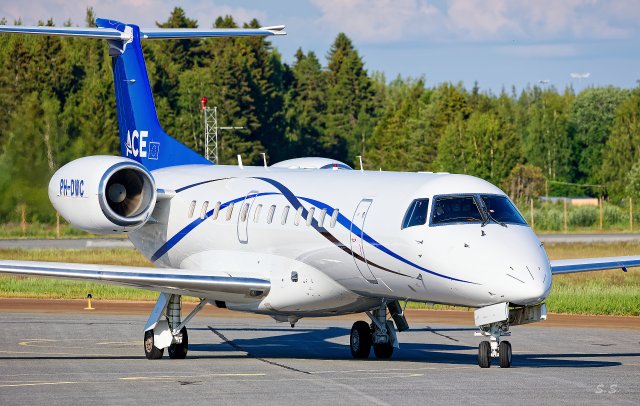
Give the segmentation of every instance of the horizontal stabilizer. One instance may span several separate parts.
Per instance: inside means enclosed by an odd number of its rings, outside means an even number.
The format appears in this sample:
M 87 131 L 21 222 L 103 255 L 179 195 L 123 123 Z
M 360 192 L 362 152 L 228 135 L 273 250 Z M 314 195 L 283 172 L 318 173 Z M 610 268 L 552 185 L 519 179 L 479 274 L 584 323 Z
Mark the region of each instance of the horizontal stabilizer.
M 282 35 L 286 35 L 283 25 L 255 29 L 249 28 L 194 29 L 170 28 L 158 28 L 140 29 L 140 39 L 193 39 L 198 38 L 221 37 L 261 36 Z M 0 32 L 11 33 L 59 36 L 102 39 L 127 41 L 131 40 L 133 33 L 129 30 L 124 30 L 124 32 L 114 28 L 90 28 L 68 27 L 30 26 L 0 26 Z
M 256 29 L 177 29 L 141 29 L 141 39 L 180 39 L 197 38 L 220 37 L 262 36 L 279 35 L 285 35 L 284 26 L 275 26 Z
M 127 34 L 111 28 L 89 28 L 67 27 L 32 26 L 31 26 L 0 26 L 0 32 L 10 33 L 29 34 L 56 36 L 78 37 L 85 38 L 92 38 L 116 40 L 122 40 L 124 41 L 129 39 Z
M 640 256 L 624 256 L 620 257 L 612 257 L 590 258 L 577 259 L 555 260 L 550 261 L 551 265 L 552 274 L 574 273 L 579 272 L 594 271 L 614 269 L 621 269 L 626 271 L 626 268 L 633 267 L 640 267 Z

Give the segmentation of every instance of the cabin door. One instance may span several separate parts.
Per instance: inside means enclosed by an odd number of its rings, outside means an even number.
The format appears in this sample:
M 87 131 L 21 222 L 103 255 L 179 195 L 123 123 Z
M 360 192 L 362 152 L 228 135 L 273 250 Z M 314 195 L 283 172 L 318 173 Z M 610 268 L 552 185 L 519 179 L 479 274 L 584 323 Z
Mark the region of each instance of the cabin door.
M 240 243 L 244 244 L 248 244 L 248 224 L 252 221 L 251 217 L 252 213 L 252 207 L 258 192 L 256 191 L 252 191 L 247 194 L 240 207 L 240 211 L 238 215 L 237 230 L 238 238 Z
M 352 221 L 350 232 L 351 251 L 357 268 L 364 278 L 371 283 L 376 284 L 379 283 L 371 270 L 366 260 L 365 247 L 367 243 L 365 240 L 365 227 L 367 214 L 372 203 L 372 199 L 363 199 L 356 208 Z

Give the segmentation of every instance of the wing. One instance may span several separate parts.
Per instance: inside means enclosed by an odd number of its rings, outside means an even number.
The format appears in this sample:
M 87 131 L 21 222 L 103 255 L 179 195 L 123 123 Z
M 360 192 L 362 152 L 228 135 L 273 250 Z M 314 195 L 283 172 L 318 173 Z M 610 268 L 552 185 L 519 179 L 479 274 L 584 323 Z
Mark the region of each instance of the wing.
M 552 274 L 560 274 L 580 272 L 614 269 L 619 268 L 626 272 L 629 267 L 640 267 L 640 256 L 623 256 L 621 257 L 612 257 L 590 258 L 579 259 L 557 260 L 550 261 L 551 265 Z
M 270 291 L 270 281 L 256 278 L 242 277 L 233 277 L 225 273 L 190 269 L 159 268 L 145 267 L 116 266 L 49 262 L 0 260 L 0 273 L 30 276 L 38 276 L 93 281 L 168 293 L 185 295 L 217 300 L 224 300 L 236 303 L 254 302 L 264 297 Z

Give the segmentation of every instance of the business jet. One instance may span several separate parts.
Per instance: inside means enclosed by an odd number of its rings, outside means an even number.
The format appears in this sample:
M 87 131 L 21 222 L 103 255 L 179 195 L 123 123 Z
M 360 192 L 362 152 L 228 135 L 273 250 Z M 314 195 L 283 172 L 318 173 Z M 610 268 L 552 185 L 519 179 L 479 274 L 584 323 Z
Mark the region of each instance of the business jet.
M 476 335 L 484 337 L 478 348 L 478 365 L 486 369 L 495 358 L 503 369 L 512 366 L 512 347 L 505 339 L 510 327 L 546 319 L 545 299 L 550 293 L 553 274 L 640 266 L 640 256 L 557 261 L 549 261 L 543 246 L 504 191 L 486 181 L 472 176 L 442 173 L 412 173 L 356 170 L 334 159 L 312 157 L 293 159 L 268 166 L 215 165 L 164 132 L 158 121 L 141 46 L 142 40 L 285 35 L 284 26 L 244 29 L 141 29 L 137 26 L 99 18 L 95 28 L 0 26 L 0 32 L 105 39 L 112 58 L 121 152 L 121 156 L 92 156 L 79 158 L 61 167 L 52 177 L 47 192 L 55 209 L 74 226 L 96 234 L 125 234 L 156 267 L 115 266 L 0 260 L 0 273 L 88 280 L 158 291 L 159 297 L 144 328 L 144 349 L 147 359 L 160 359 L 167 348 L 170 359 L 185 359 L 188 349 L 187 324 L 207 303 L 221 308 L 268 315 L 293 327 L 300 318 L 365 313 L 369 320 L 354 322 L 350 335 L 351 355 L 359 359 L 370 357 L 371 348 L 378 359 L 388 359 L 399 345 L 397 334 L 409 328 L 401 303 L 414 302 L 450 304 L 475 308 Z M 200 298 L 199 304 L 188 315 L 183 315 L 181 297 L 186 295 Z

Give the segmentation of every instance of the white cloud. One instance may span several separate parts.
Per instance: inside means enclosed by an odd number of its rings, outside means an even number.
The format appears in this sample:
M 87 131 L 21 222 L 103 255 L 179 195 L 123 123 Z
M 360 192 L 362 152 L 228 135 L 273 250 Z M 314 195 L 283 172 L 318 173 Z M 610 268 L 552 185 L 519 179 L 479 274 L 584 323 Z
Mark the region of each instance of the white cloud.
M 618 2 L 609 2 L 601 0 L 449 0 L 445 2 L 433 0 L 310 0 L 321 13 L 320 21 L 334 30 L 344 31 L 360 41 L 371 42 L 386 42 L 420 38 L 428 35 L 429 40 L 446 41 L 454 40 L 461 41 L 509 41 L 515 38 L 535 41 L 559 38 L 571 40 L 629 38 L 639 31 L 632 16 L 637 16 L 640 11 L 640 3 L 636 0 L 622 0 Z
M 342 31 L 358 40 L 370 42 L 386 42 L 398 40 L 414 35 L 435 32 L 436 26 L 441 19 L 439 10 L 427 1 L 419 0 L 310 0 L 321 11 L 320 24 L 326 28 L 330 28 L 333 33 L 337 30 Z

